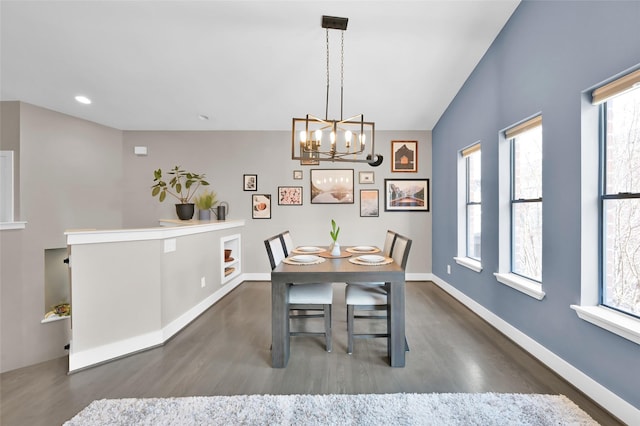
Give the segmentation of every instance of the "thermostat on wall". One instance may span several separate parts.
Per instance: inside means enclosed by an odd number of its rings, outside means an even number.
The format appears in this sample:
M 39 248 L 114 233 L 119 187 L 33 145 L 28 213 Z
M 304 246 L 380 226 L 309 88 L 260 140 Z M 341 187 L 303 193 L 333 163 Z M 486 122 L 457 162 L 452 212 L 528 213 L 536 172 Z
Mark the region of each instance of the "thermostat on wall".
M 135 146 L 134 149 L 134 154 L 140 156 L 146 156 L 147 154 L 147 147 L 145 146 Z

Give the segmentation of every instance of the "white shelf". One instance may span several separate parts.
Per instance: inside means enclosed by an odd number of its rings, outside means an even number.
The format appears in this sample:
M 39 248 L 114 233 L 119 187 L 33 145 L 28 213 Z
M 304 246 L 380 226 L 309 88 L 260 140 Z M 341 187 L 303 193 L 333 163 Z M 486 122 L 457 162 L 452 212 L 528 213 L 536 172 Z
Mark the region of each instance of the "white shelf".
M 55 314 L 41 320 L 41 322 L 42 324 L 52 322 L 69 319 L 72 317 L 70 316 L 59 316 Z
M 221 284 L 223 285 L 230 281 L 234 278 L 241 274 L 241 234 L 235 234 L 233 235 L 225 236 L 220 239 Z M 232 260 L 228 262 L 225 261 L 225 250 L 231 250 L 231 254 Z M 232 272 L 227 274 L 228 268 L 233 268 Z

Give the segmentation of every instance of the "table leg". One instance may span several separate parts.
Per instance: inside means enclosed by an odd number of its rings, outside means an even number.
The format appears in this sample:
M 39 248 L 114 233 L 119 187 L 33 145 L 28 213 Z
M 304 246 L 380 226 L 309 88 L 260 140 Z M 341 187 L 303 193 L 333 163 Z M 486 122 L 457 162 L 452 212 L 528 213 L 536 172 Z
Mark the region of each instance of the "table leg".
M 388 308 L 387 323 L 389 336 L 388 345 L 388 349 L 390 360 L 391 367 L 405 367 L 405 281 L 390 282 L 387 299 Z
M 289 312 L 288 297 L 289 287 L 287 283 L 278 281 L 272 277 L 272 367 L 277 368 L 281 368 L 286 367 L 289 358 L 290 346 Z

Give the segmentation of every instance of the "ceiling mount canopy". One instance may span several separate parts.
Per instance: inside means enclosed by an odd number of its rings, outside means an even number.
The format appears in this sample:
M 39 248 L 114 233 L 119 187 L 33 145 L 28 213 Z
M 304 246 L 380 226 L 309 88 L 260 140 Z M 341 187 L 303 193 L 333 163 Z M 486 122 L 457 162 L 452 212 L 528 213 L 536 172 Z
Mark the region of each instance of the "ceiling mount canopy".
M 308 114 L 303 118 L 293 118 L 292 135 L 292 159 L 313 164 L 320 161 L 345 162 L 363 162 L 373 166 L 379 166 L 383 160 L 382 155 L 374 154 L 375 123 L 364 121 L 364 116 L 361 114 L 344 119 L 343 114 L 344 74 L 344 36 L 348 23 L 349 18 L 322 16 L 322 26 L 326 31 L 326 67 L 327 73 L 326 92 L 325 115 L 324 119 Z M 329 29 L 341 31 L 340 96 L 340 119 L 329 119 L 329 93 L 330 83 L 329 60 Z M 326 141 L 323 147 L 323 137 Z
M 345 31 L 347 28 L 348 22 L 348 18 L 328 16 L 322 16 L 322 28 L 329 29 L 335 29 Z

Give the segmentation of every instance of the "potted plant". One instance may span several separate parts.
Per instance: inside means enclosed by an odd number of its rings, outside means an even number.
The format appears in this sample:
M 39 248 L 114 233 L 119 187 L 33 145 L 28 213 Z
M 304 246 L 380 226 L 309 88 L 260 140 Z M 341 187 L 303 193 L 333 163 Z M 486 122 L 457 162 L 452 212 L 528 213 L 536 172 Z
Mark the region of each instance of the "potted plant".
M 341 252 L 340 246 L 338 242 L 337 241 L 340 230 L 340 227 L 336 224 L 335 220 L 331 219 L 332 230 L 330 231 L 330 235 L 333 241 L 333 242 L 330 247 L 330 251 L 332 256 L 340 256 Z
M 217 197 L 215 192 L 211 190 L 203 190 L 201 194 L 194 199 L 195 204 L 199 210 L 199 220 L 211 220 L 211 210 L 217 202 Z
M 188 220 L 192 218 L 194 213 L 194 205 L 191 201 L 197 190 L 201 185 L 205 186 L 210 184 L 205 179 L 205 175 L 183 171 L 180 166 L 176 166 L 168 172 L 170 178 L 168 183 L 164 180 L 162 171 L 160 168 L 154 171 L 154 184 L 152 187 L 152 196 L 158 196 L 160 203 L 164 201 L 168 194 L 179 200 L 180 204 L 176 204 L 176 210 L 178 217 L 182 220 Z

